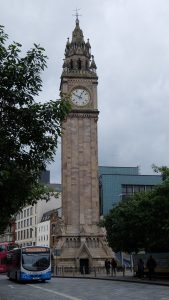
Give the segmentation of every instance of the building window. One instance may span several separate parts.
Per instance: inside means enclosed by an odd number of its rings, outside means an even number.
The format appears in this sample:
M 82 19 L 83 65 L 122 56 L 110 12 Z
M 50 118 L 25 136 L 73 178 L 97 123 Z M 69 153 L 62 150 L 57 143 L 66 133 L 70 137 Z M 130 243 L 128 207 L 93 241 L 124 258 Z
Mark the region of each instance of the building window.
M 78 69 L 81 70 L 81 59 L 79 58 L 77 62 Z
M 30 210 L 30 214 L 31 216 L 33 212 L 33 208 L 31 206 Z
M 145 188 L 146 186 L 146 191 L 152 191 L 153 190 L 155 186 L 151 185 L 146 185 Z
M 144 192 L 145 190 L 145 186 L 141 185 L 135 185 L 133 186 L 134 192 L 135 193 Z
M 70 69 L 73 69 L 73 60 L 71 58 L 70 65 Z
M 56 233 L 55 232 L 55 224 L 52 224 L 52 234 Z
M 156 186 L 154 185 L 155 186 L 151 185 L 122 185 L 122 198 L 123 200 L 131 196 L 136 193 L 148 191 L 150 191 Z

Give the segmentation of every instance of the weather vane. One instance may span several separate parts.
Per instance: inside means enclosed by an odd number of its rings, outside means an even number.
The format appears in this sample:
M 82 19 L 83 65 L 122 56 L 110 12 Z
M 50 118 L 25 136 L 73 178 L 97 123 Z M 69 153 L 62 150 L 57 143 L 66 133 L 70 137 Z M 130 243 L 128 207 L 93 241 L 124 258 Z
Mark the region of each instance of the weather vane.
M 79 16 L 82 16 L 77 12 L 81 9 L 77 9 L 77 7 L 75 11 L 76 13 L 72 16 L 76 16 L 76 18 L 77 20 Z

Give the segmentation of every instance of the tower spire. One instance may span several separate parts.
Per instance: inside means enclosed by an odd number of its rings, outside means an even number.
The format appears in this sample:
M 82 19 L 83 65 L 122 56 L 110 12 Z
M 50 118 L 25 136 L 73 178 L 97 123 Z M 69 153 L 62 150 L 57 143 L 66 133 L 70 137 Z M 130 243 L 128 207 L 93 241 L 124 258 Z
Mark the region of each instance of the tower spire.
M 75 13 L 76 14 L 72 15 L 76 17 L 76 25 L 79 25 L 79 18 L 77 17 L 82 16 L 77 12 L 81 9 L 77 9 L 76 7 Z
M 65 53 L 65 57 L 63 65 L 63 71 L 62 75 L 69 75 L 73 74 L 74 75 L 75 73 L 80 76 L 82 72 L 86 74 L 88 76 L 97 76 L 96 73 L 96 65 L 92 56 L 91 55 L 91 47 L 89 41 L 89 39 L 85 42 L 82 29 L 80 28 L 79 23 L 79 9 L 76 9 L 75 12 L 74 16 L 76 17 L 76 24 L 74 29 L 72 33 L 72 39 L 68 39 L 66 44 Z

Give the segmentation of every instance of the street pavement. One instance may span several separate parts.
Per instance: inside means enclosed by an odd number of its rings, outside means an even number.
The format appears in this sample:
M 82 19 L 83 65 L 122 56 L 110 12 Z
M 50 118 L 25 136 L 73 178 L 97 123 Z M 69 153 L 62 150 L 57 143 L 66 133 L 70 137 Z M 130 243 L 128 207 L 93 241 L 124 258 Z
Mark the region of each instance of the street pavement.
M 138 282 L 126 281 L 118 281 L 118 275 L 116 280 L 112 279 L 108 276 L 104 276 L 104 278 L 89 278 L 83 277 L 75 278 L 53 278 L 49 281 L 45 283 L 37 282 L 33 282 L 25 284 L 21 284 L 14 281 L 9 281 L 5 275 L 0 275 L 0 300 L 60 300 L 129 300 L 169 300 L 169 287 L 165 286 L 148 284 L 143 285 Z
M 93 279 L 103 280 L 112 281 L 118 281 L 132 283 L 144 284 L 155 285 L 168 286 L 169 288 L 169 278 L 165 277 L 161 278 L 154 278 L 151 280 L 150 280 L 146 277 L 139 279 L 138 277 L 134 276 L 133 272 L 129 271 L 128 270 L 125 274 L 125 275 L 121 272 L 117 272 L 117 274 L 116 276 L 108 275 L 104 273 L 100 274 L 93 274 L 95 273 L 83 275 L 79 274 L 74 274 L 72 273 L 53 276 L 53 277 L 64 278 L 74 278 Z

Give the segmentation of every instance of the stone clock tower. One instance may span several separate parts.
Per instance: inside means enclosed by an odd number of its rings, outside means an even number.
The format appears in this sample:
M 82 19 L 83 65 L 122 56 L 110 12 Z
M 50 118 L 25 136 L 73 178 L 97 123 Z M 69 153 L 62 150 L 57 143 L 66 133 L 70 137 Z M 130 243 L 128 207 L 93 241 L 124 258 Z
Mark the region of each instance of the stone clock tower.
M 98 114 L 97 101 L 97 88 L 98 80 L 94 58 L 91 54 L 91 47 L 89 41 L 85 42 L 82 31 L 79 26 L 79 19 L 76 15 L 76 24 L 73 32 L 71 41 L 67 41 L 60 88 L 62 93 L 69 94 L 72 106 L 72 110 L 63 125 L 62 146 L 62 213 L 63 217 L 61 223 L 57 228 L 56 249 L 59 250 L 58 265 L 73 266 L 79 267 L 87 271 L 93 266 L 99 266 L 104 265 L 105 258 L 112 257 L 112 253 L 110 249 L 107 245 L 105 233 L 102 229 L 97 226 L 99 219 L 99 195 L 98 172 L 98 152 L 97 129 Z

